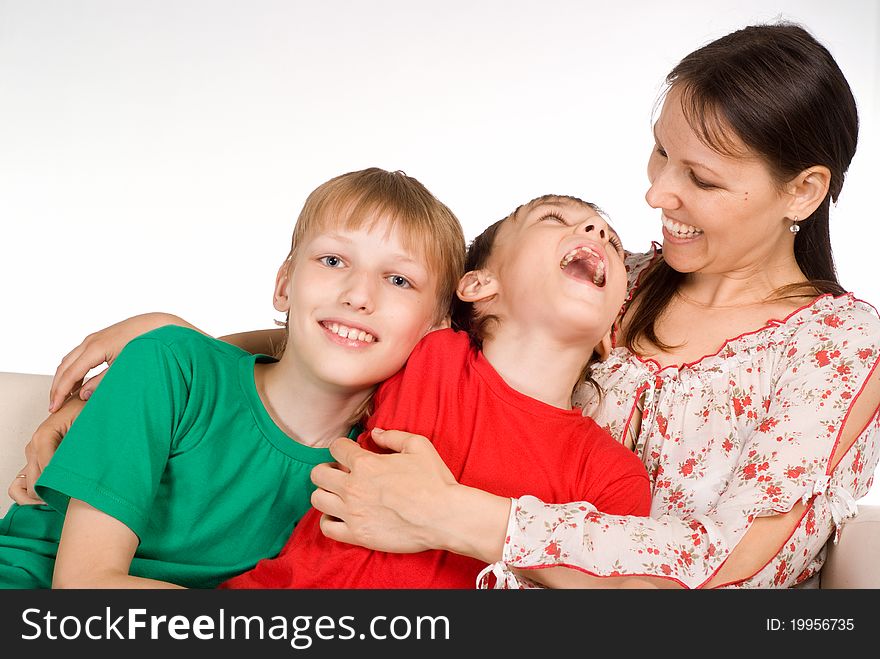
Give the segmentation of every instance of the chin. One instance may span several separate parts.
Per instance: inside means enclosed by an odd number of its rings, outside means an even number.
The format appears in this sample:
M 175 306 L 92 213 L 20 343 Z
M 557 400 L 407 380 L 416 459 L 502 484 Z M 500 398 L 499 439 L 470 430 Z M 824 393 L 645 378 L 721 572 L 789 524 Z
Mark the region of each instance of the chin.
M 668 247 L 664 241 L 662 252 L 664 261 L 674 270 L 680 273 L 691 273 L 700 269 L 700 264 L 696 263 L 693 259 L 682 258 L 676 254 L 677 246 Z

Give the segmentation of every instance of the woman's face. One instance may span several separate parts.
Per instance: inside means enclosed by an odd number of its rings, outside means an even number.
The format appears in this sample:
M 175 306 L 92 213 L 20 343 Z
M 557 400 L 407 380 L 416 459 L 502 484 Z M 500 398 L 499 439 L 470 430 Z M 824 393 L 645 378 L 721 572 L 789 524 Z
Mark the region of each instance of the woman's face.
M 651 185 L 645 196 L 649 205 L 662 211 L 663 256 L 672 268 L 680 272 L 744 276 L 793 262 L 793 235 L 789 230 L 792 223 L 786 216 L 790 196 L 779 189 L 763 160 L 752 154 L 737 137 L 733 142 L 735 156 L 722 155 L 704 144 L 688 123 L 681 108 L 680 92 L 674 88 L 669 92 L 654 130 L 656 143 L 648 163 L 648 177 Z

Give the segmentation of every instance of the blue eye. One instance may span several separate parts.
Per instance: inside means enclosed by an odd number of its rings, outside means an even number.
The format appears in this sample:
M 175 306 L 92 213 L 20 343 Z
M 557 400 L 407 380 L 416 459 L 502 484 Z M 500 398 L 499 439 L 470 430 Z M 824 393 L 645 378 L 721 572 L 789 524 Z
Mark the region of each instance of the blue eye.
M 333 255 L 330 255 L 319 258 L 319 262 L 328 267 L 333 268 L 337 268 L 343 265 L 342 259 L 340 257 Z
M 411 283 L 404 277 L 400 275 L 392 275 L 386 278 L 393 286 L 406 289 L 412 287 Z

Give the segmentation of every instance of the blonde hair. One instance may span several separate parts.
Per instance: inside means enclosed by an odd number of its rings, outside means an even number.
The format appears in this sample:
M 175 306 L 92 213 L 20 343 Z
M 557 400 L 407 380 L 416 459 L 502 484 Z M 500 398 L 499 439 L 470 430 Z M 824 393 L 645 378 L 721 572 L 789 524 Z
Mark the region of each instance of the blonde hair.
M 464 272 L 465 242 L 463 231 L 458 219 L 447 206 L 438 200 L 421 182 L 399 170 L 391 172 L 378 168 L 368 168 L 337 176 L 320 185 L 307 198 L 295 225 L 288 260 L 293 259 L 300 245 L 316 232 L 339 227 L 349 230 L 356 230 L 366 225 L 370 228 L 380 221 L 387 221 L 386 235 L 397 229 L 407 250 L 424 255 L 428 270 L 437 274 L 437 304 L 435 321 L 439 322 L 449 314 L 459 281 Z

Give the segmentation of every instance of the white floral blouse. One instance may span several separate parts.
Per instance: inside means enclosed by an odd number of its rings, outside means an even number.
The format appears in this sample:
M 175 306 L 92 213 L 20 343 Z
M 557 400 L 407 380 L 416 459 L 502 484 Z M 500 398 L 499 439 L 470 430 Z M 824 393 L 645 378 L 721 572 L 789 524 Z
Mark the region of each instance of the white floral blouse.
M 594 575 L 646 575 L 668 577 L 689 588 L 698 588 L 714 575 L 756 517 L 789 511 L 799 499 L 808 505 L 800 523 L 775 557 L 753 576 L 727 587 L 775 588 L 798 585 L 817 573 L 825 560 L 825 544 L 846 517 L 856 514 L 855 500 L 868 493 L 880 452 L 880 414 L 875 414 L 833 472 L 829 465 L 849 410 L 880 360 L 880 319 L 874 307 L 848 294 L 837 297 L 824 295 L 782 320 L 772 320 L 760 329 L 728 340 L 718 352 L 694 363 L 662 368 L 652 360 L 642 360 L 624 347 L 615 347 L 608 359 L 595 367 L 592 375 L 605 392 L 601 403 L 587 386 L 574 399 L 588 413 L 622 442 L 639 402 L 643 402 L 642 421 L 634 444 L 650 475 L 653 500 L 650 518 L 601 514 L 586 502 L 550 506 L 529 495 L 513 501 L 502 562 L 487 568 L 477 585 L 490 587 L 489 573 L 495 573 L 494 587 L 529 587 L 535 585 L 507 569 L 569 566 Z M 639 275 L 660 251 L 629 256 L 630 290 L 634 290 Z

